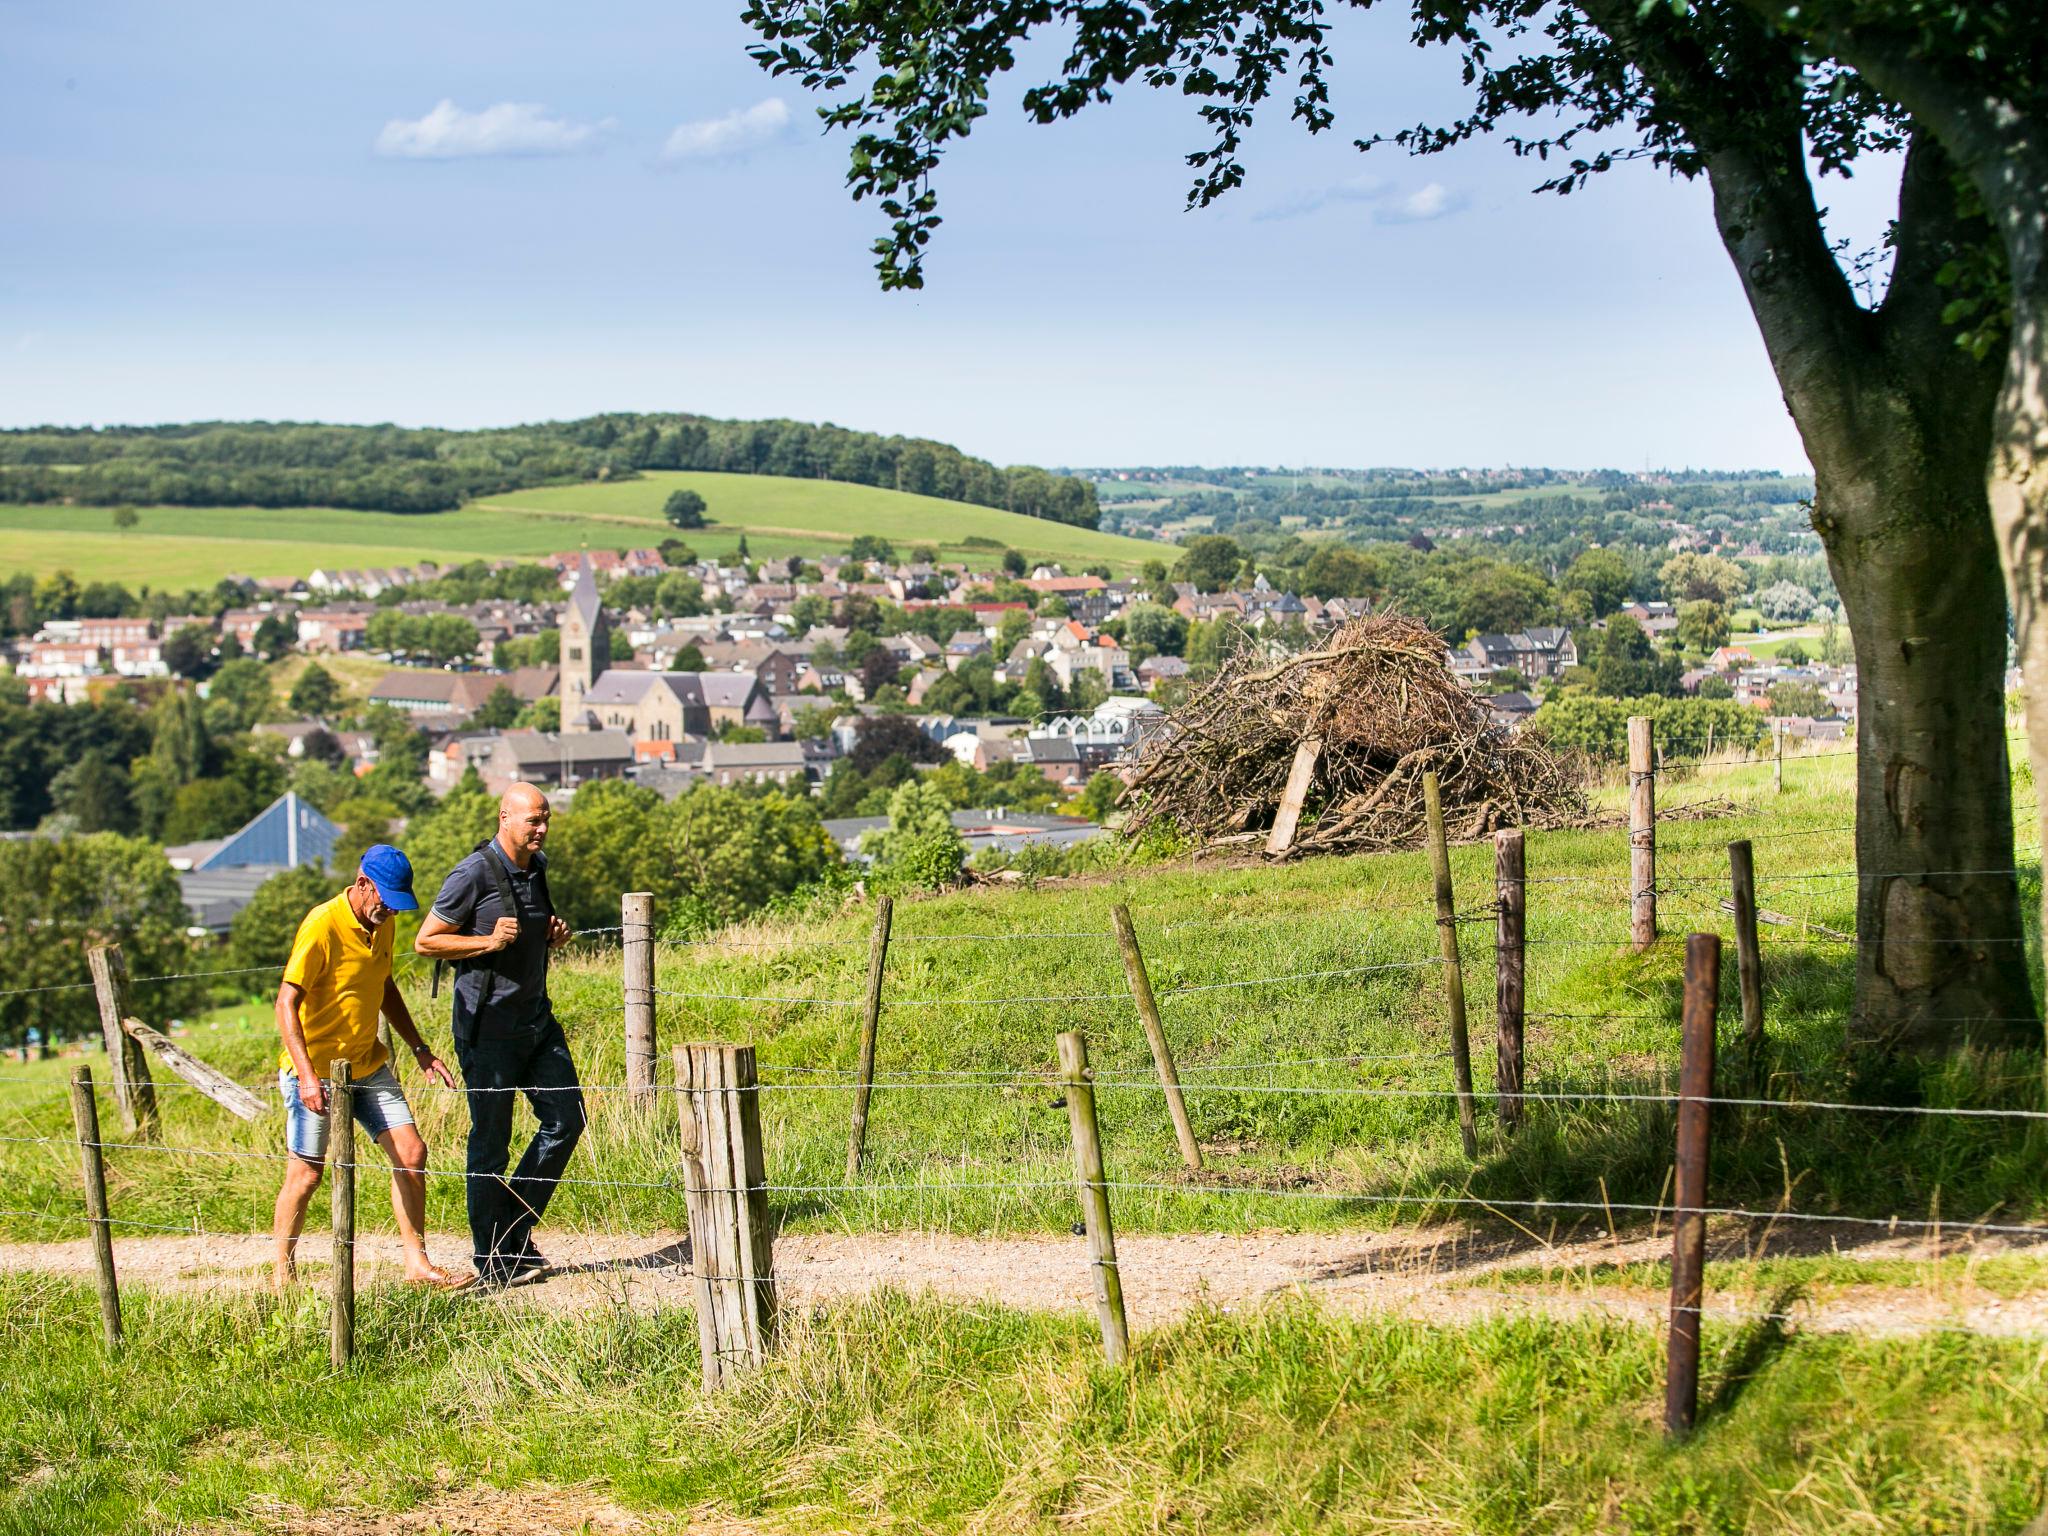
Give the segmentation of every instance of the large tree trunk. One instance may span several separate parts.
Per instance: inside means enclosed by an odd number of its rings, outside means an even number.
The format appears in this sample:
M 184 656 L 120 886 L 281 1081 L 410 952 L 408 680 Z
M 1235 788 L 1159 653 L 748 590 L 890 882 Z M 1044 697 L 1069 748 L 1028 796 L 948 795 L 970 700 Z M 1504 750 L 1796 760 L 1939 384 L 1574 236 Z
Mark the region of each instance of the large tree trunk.
M 2003 240 L 2012 296 L 2011 330 L 1988 456 L 1988 498 L 2017 630 L 2027 714 L 2026 738 L 2035 785 L 2048 781 L 2048 124 L 2042 118 L 2038 73 L 2029 74 L 2018 37 L 1993 45 L 2001 51 L 1987 59 L 1947 38 L 1947 46 L 1920 46 L 1935 41 L 1878 10 L 1787 7 L 1782 0 L 1746 0 L 1751 9 L 1774 26 L 1803 31 L 1909 111 L 1917 124 L 1944 147 L 1942 169 L 1956 168 L 1974 187 L 1989 223 Z M 2036 829 L 2048 839 L 2048 803 L 2036 808 Z M 2043 892 L 2043 918 L 2048 922 L 2048 889 Z
M 1950 165 L 1930 139 L 1917 135 L 1902 180 L 1895 269 L 1885 303 L 1874 313 L 1855 305 L 1826 242 L 1794 131 L 1773 157 L 1738 148 L 1708 155 L 1718 221 L 1816 474 L 1815 522 L 1843 599 L 1858 661 L 1857 964 L 1850 1042 L 1865 1051 L 1931 1053 L 1971 1044 L 2010 1045 L 2037 1039 L 2020 926 L 2002 706 L 2006 614 L 1982 466 L 1988 461 L 1997 376 L 1954 346 L 1933 275 L 1958 238 Z
M 1852 1045 L 1928 1054 L 1962 1045 L 2015 1046 L 2037 1039 L 2021 934 L 2001 684 L 2007 650 L 2003 576 L 1975 465 L 1931 461 L 1901 432 L 1857 455 L 1856 474 L 1818 470 L 1815 514 L 1845 606 L 1858 668 L 1856 844 L 1858 870 L 1856 984 L 1849 1034 Z

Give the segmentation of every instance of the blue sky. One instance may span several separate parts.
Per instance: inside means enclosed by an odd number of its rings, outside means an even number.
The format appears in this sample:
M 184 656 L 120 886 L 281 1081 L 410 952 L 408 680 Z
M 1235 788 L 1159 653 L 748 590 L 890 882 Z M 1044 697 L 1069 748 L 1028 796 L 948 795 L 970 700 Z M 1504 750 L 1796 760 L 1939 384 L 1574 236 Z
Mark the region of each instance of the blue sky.
M 1423 161 L 1350 149 L 1353 136 L 1458 110 L 1454 63 L 1403 47 L 1397 14 L 1347 19 L 1338 44 L 1338 130 L 1312 142 L 1276 116 L 1253 137 L 1248 185 L 1213 210 L 1185 213 L 1182 154 L 1201 140 L 1184 102 L 1142 91 L 1055 129 L 1022 121 L 1019 75 L 942 173 L 943 227 L 922 294 L 881 294 L 867 252 L 880 218 L 844 193 L 845 141 L 821 136 L 801 88 L 758 71 L 734 0 L 541 6 L 524 0 L 345 7 L 0 3 L 0 424 L 260 418 L 487 425 L 621 408 L 787 416 L 938 437 L 1002 462 L 1804 467 L 1799 446 L 1698 188 L 1630 167 L 1567 199 L 1530 196 L 1536 169 L 1493 142 Z M 1880 226 L 1887 189 L 1870 178 L 1827 191 L 1854 234 Z

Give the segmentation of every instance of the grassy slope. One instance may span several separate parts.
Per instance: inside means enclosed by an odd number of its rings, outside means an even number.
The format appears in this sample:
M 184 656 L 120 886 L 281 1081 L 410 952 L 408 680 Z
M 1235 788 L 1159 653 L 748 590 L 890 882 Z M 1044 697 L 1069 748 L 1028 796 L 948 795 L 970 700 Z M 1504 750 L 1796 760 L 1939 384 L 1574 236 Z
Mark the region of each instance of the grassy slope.
M 1418 854 L 1266 868 L 1160 867 L 1030 892 L 982 889 L 899 907 L 890 961 L 866 1187 L 778 1195 L 779 1217 L 794 1227 L 940 1227 L 963 1231 L 1060 1230 L 1072 1220 L 1066 1126 L 1050 1078 L 1058 1029 L 1086 1029 L 1102 1079 L 1101 1110 L 1113 1177 L 1162 1187 L 1118 1193 L 1118 1224 L 1143 1231 L 1419 1221 L 1433 1192 L 1561 1201 L 1658 1201 L 1670 1159 L 1671 1115 L 1666 1104 L 1553 1104 L 1535 1108 L 1528 1131 L 1503 1145 L 1487 1131 L 1477 1167 L 1466 1164 L 1455 1129 L 1426 866 Z M 1763 906 L 1847 931 L 1854 924 L 1846 807 L 1851 758 L 1787 759 L 1788 793 L 1773 799 L 1764 767 L 1666 787 L 1669 803 L 1731 793 L 1751 808 L 1730 820 L 1673 822 L 1661 830 L 1667 940 L 1642 957 L 1625 953 L 1625 835 L 1617 830 L 1531 838 L 1530 1086 L 1548 1091 L 1667 1091 L 1675 1075 L 1682 930 L 1718 927 L 1727 840 L 1755 837 Z M 854 1064 L 867 915 L 859 906 L 825 920 L 771 924 L 709 944 L 662 948 L 661 1037 L 753 1039 L 772 1091 L 762 1103 L 775 1185 L 838 1185 L 848 1101 L 842 1074 Z M 1790 1177 L 1800 1208 L 1870 1215 L 2030 1218 L 2048 1209 L 2047 1137 L 2011 1122 L 1727 1112 L 1716 1126 L 1715 1198 L 1776 1203 Z M 1783 926 L 1766 930 L 1769 1019 L 1780 1095 L 1827 1099 L 1853 1093 L 1840 1053 L 1854 957 L 1848 947 Z M 593 1093 L 593 1132 L 577 1155 L 586 1175 L 663 1187 L 563 1191 L 558 1219 L 645 1232 L 678 1220 L 665 1123 L 642 1126 L 603 1088 Z M 275 1173 L 265 1161 L 211 1162 L 114 1153 L 115 1206 L 131 1218 L 262 1228 Z M 1108 931 L 1109 905 L 1132 904 L 1214 1178 L 1184 1181 Z M 616 951 L 588 950 L 559 966 L 555 996 L 590 1084 L 621 1082 Z M 0 1144 L 0 1206 L 76 1213 L 76 1172 L 62 1149 Z M 2024 1061 L 1869 1088 L 1942 1102 L 2034 1103 L 2037 1069 Z M 61 1061 L 8 1070 L 0 1091 L 0 1134 L 64 1130 Z M 165 1095 L 172 1143 L 274 1153 L 277 1125 L 241 1126 L 184 1091 Z M 431 1190 L 436 1224 L 460 1225 L 461 1101 L 433 1089 L 420 1093 L 420 1120 L 447 1174 Z M 1492 975 L 1485 926 L 1463 929 L 1479 1079 L 1490 1079 Z M 247 1081 L 263 1081 L 271 1047 L 225 1037 L 195 1047 Z M 1490 894 L 1490 849 L 1456 849 L 1457 884 L 1469 909 Z M 1726 1080 L 1737 1081 L 1733 962 L 1723 971 Z M 1380 964 L 1399 968 L 1244 988 L 1217 984 Z M 1330 1199 L 1219 1191 L 1215 1184 L 1298 1184 Z M 1235 1087 L 1400 1089 L 1396 1096 L 1230 1091 Z M 414 994 L 416 1011 L 444 1038 L 446 1007 Z M 24 1236 L 53 1230 L 33 1219 L 0 1216 L 0 1231 Z M 2038 900 L 2036 855 L 2027 854 L 2022 909 Z M 1008 1080 L 963 1087 L 934 1075 L 965 1071 Z M 725 1002 L 723 993 L 788 1001 Z
M 826 553 L 865 531 L 902 543 L 933 542 L 955 557 L 967 552 L 960 540 L 979 535 L 1048 559 L 1131 567 L 1158 554 L 1159 546 L 990 509 L 862 486 L 750 476 L 659 473 L 644 480 L 520 493 L 446 513 L 409 515 L 312 508 L 301 509 L 144 507 L 138 528 L 116 532 L 108 509 L 0 505 L 0 570 L 24 569 L 40 576 L 67 568 L 83 579 L 111 579 L 162 587 L 206 586 L 228 571 L 255 576 L 303 575 L 320 566 L 360 566 L 542 555 L 567 549 L 651 544 L 670 531 L 659 517 L 668 492 L 687 483 L 705 494 L 719 525 L 690 537 L 702 554 L 731 554 L 744 531 L 755 556 Z
M 977 536 L 1036 555 L 1076 564 L 1100 561 L 1131 567 L 1161 554 L 1158 545 L 987 508 L 870 487 L 776 477 L 694 472 L 652 472 L 635 481 L 525 491 L 480 503 L 487 508 L 574 515 L 599 520 L 624 530 L 640 527 L 664 530 L 660 509 L 674 489 L 692 488 L 705 498 L 713 525 L 685 536 L 703 553 L 729 554 L 743 531 L 755 555 L 818 551 L 865 533 L 884 537 L 901 547 L 930 541 L 950 557 L 973 553 L 963 541 Z
M 797 1528 L 1211 1530 L 2017 1531 L 2048 1492 L 2041 1346 L 1944 1336 L 1878 1341 L 1708 1328 L 1707 1423 L 1689 1446 L 1667 1448 L 1654 1429 L 1662 1372 L 1652 1330 L 1522 1319 L 1453 1328 L 1284 1308 L 1230 1318 L 1206 1313 L 1146 1335 L 1127 1375 L 1099 1367 L 1087 1321 L 881 1298 L 796 1319 L 785 1355 L 735 1400 L 707 1409 L 694 1400 L 694 1334 L 686 1317 L 544 1320 L 379 1291 L 364 1300 L 362 1364 L 342 1378 L 325 1375 L 321 1307 L 133 1297 L 134 1345 L 118 1368 L 100 1363 L 89 1290 L 20 1278 L 0 1284 L 0 1371 L 19 1384 L 0 1428 L 0 1530 L 156 1530 L 183 1521 L 242 1518 L 266 1499 L 407 1508 L 445 1484 L 595 1481 L 628 1505 L 676 1510 L 709 1503 Z M 1429 956 L 1435 939 L 1422 860 L 1408 855 L 1270 870 L 1159 869 L 1033 892 L 973 892 L 899 907 L 880 1068 L 930 1082 L 935 1071 L 1044 1072 L 1058 1027 L 1088 1028 L 1105 1079 L 1144 1074 L 1143 1040 L 1121 1001 L 917 1008 L 916 999 L 1112 994 L 1121 987 L 1105 917 L 1112 900 L 1132 902 L 1160 988 Z M 1105 1085 L 1101 1096 L 1111 1178 L 1175 1186 L 1114 1197 L 1125 1230 L 1393 1222 L 1428 1214 L 1370 1197 L 1465 1185 L 1496 1198 L 1658 1199 L 1672 1135 L 1664 1106 L 1534 1106 L 1527 1132 L 1501 1148 L 1482 1105 L 1482 1163 L 1468 1171 L 1444 1100 L 1192 1094 L 1217 1177 L 1357 1195 L 1343 1202 L 1214 1195 L 1180 1181 L 1157 1094 Z M 1618 831 L 1532 838 L 1530 1053 L 1538 1087 L 1657 1087 L 1676 1061 L 1677 943 L 1627 957 Z M 1072 1220 L 1065 1127 L 1049 1086 L 878 1092 L 867 1192 L 776 1195 L 777 1215 L 794 1226 L 1059 1229 Z M 1800 1209 L 2039 1218 L 2048 1202 L 2041 1135 L 1996 1124 L 1724 1112 L 1717 1120 L 1713 1198 L 1775 1203 L 1790 1178 Z M 1166 1020 L 1190 1082 L 1444 1084 L 1436 977 L 1427 968 L 1167 997 Z M 1783 798 L 1753 769 L 1667 786 L 1668 805 L 1725 792 L 1749 807 L 1738 818 L 1663 828 L 1666 927 L 1709 926 L 1727 839 L 1755 836 L 1766 907 L 1850 927 L 1848 868 L 1846 758 L 1790 759 Z M 844 999 L 858 994 L 866 916 L 857 909 L 818 925 L 762 926 L 744 946 L 664 950 L 663 990 Z M 1767 931 L 1777 1093 L 1836 1093 L 1848 951 Z M 112 1154 L 116 1215 L 260 1229 L 275 1185 L 269 1163 Z M 853 1061 L 849 1010 L 663 997 L 663 1038 L 751 1037 L 775 1084 Z M 763 1104 L 774 1184 L 840 1183 L 846 1094 L 771 1092 Z M 615 957 L 566 966 L 558 992 L 589 1082 L 619 1081 Z M 614 1095 L 600 1094 L 574 1176 L 668 1182 L 667 1126 L 629 1126 Z M 76 1167 L 63 1147 L 0 1146 L 0 1205 L 77 1211 Z M 646 1231 L 680 1222 L 675 1190 L 567 1187 L 549 1220 Z M 1817 1258 L 1713 1267 L 1708 1285 L 1913 1281 L 1939 1267 Z M 7 1069 L 0 1132 L 64 1134 L 59 1062 Z M 274 1151 L 278 1121 L 246 1129 L 171 1092 L 166 1140 L 216 1151 Z M 2029 1105 L 2038 1097 L 2038 1062 L 1885 1090 Z M 274 1050 L 257 1011 L 187 1043 L 258 1082 Z M 459 1165 L 460 1109 L 437 1093 L 420 1099 L 437 1163 Z M 1489 851 L 1468 847 L 1453 860 L 1468 909 L 1489 895 Z M 1270 1059 L 1418 1050 L 1432 1058 L 1268 1069 Z M 1483 927 L 1464 929 L 1471 996 L 1491 997 Z M 459 1225 L 458 1179 L 434 1182 L 435 1223 Z M 1977 1275 L 2008 1292 L 2038 1285 L 2037 1266 Z M 5 1219 L 10 1235 L 76 1235 L 76 1224 Z M 1598 1279 L 1656 1286 L 1655 1266 Z M 1491 1030 L 1474 1008 L 1482 1082 Z M 363 1200 L 360 1220 L 382 1225 L 382 1199 Z

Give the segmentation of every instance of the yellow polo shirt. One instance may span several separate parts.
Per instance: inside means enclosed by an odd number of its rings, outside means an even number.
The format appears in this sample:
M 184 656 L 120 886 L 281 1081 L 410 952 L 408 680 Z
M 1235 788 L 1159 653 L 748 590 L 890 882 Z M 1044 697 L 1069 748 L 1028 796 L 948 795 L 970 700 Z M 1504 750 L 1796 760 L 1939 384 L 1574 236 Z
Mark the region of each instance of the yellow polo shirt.
M 310 1062 L 316 1077 L 329 1077 L 335 1060 L 348 1061 L 356 1081 L 366 1077 L 388 1061 L 388 1053 L 377 1035 L 377 1025 L 386 984 L 391 975 L 394 924 L 386 922 L 372 935 L 364 932 L 344 892 L 310 911 L 299 926 L 283 980 L 304 990 L 299 1015 Z M 294 1070 L 288 1049 L 280 1053 L 280 1071 Z

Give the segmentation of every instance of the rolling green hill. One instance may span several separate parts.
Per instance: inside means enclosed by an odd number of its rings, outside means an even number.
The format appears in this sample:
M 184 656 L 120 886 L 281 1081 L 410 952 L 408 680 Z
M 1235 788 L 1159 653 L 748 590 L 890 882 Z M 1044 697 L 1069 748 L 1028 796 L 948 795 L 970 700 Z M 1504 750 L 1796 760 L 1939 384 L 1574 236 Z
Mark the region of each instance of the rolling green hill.
M 324 508 L 144 507 L 134 530 L 116 530 L 108 508 L 0 505 L 0 571 L 26 570 L 40 576 L 67 569 L 79 577 L 174 588 L 205 586 L 229 573 L 263 576 L 303 575 L 320 566 L 355 566 L 533 556 L 580 547 L 650 545 L 671 532 L 660 516 L 669 492 L 686 485 L 705 496 L 714 525 L 688 535 L 691 546 L 706 555 L 730 555 L 744 533 L 755 557 L 834 552 L 862 532 L 880 535 L 903 547 L 930 542 L 947 558 L 969 558 L 1012 546 L 1032 558 L 1130 568 L 1161 553 L 1162 546 L 990 508 L 842 482 L 699 472 L 651 472 L 641 479 L 513 493 L 438 514 L 397 514 Z

